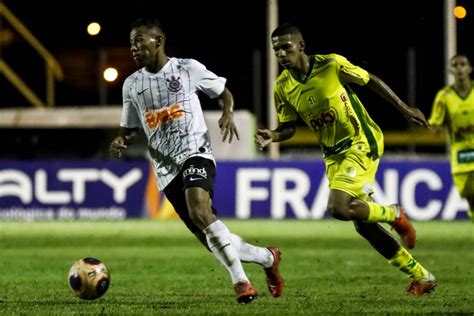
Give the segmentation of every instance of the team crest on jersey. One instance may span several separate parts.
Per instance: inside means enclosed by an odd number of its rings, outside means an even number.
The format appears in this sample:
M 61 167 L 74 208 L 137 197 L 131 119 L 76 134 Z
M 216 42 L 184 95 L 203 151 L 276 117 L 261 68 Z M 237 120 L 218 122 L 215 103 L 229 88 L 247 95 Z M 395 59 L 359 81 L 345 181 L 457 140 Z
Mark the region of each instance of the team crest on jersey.
M 177 91 L 181 90 L 182 86 L 180 79 L 180 77 L 171 76 L 171 78 L 167 78 L 166 80 L 168 83 L 168 85 L 167 86 L 169 91 L 174 92 L 179 92 Z
M 346 168 L 345 172 L 349 177 L 353 178 L 355 177 L 357 173 L 355 168 L 351 166 Z

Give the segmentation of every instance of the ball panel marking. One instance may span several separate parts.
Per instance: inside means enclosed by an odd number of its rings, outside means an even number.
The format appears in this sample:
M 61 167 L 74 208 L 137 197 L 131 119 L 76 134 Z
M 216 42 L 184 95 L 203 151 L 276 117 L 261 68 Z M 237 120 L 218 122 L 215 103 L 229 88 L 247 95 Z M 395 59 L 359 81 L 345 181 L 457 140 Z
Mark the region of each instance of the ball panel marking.
M 106 265 L 98 259 L 94 258 L 84 258 L 75 262 L 69 270 L 68 279 L 69 287 L 75 296 L 85 300 L 93 300 L 99 298 L 105 294 L 109 287 L 110 283 L 110 274 Z
M 79 291 L 82 285 L 81 278 L 76 274 L 74 274 L 69 277 L 69 283 L 71 287 L 74 291 Z

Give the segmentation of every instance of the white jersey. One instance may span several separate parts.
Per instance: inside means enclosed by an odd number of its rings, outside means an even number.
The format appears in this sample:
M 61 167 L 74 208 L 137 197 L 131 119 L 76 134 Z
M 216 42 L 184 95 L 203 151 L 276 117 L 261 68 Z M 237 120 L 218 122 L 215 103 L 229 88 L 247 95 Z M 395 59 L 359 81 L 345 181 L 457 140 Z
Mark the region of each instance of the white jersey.
M 157 174 L 158 186 L 161 191 L 176 177 L 185 161 L 192 156 L 200 156 L 210 159 L 215 162 L 211 147 L 210 138 L 197 92 L 201 91 L 213 99 L 218 96 L 224 91 L 226 79 L 218 76 L 207 69 L 204 65 L 193 59 L 170 58 L 163 68 L 157 73 L 151 73 L 143 68 L 130 75 L 125 81 L 123 87 L 123 108 L 120 126 L 127 128 L 142 128 L 148 139 L 148 146 L 155 170 Z

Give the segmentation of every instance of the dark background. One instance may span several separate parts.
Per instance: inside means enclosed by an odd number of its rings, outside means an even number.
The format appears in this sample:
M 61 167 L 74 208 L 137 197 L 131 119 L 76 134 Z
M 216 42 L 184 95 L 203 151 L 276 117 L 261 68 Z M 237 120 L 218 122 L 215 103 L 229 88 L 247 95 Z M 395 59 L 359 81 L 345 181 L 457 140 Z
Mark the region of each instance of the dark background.
M 121 86 L 124 79 L 136 69 L 129 51 L 129 25 L 136 17 L 159 17 L 167 34 L 167 51 L 170 56 L 195 58 L 217 74 L 228 79 L 228 88 L 233 92 L 237 108 L 245 108 L 255 113 L 259 124 L 266 124 L 265 74 L 267 37 L 266 32 L 266 0 L 214 1 L 154 1 L 141 0 L 124 2 L 114 1 L 50 1 L 2 0 L 8 7 L 58 60 L 64 71 L 64 80 L 56 83 L 56 106 L 97 105 L 121 105 Z M 408 101 L 408 52 L 413 51 L 415 58 L 414 102 L 428 117 L 435 93 L 444 85 L 444 9 L 442 0 L 352 1 L 325 1 L 279 0 L 280 23 L 291 22 L 300 26 L 306 41 L 308 54 L 338 53 L 383 79 L 403 100 Z M 14 39 L 2 48 L 3 58 L 35 91 L 41 98 L 45 99 L 44 64 L 39 56 L 28 47 L 23 39 L 3 20 L 2 29 L 13 31 Z M 402 116 L 389 104 L 366 88 L 356 87 L 357 92 L 371 115 L 384 130 L 402 130 L 408 127 Z M 471 0 L 457 1 L 468 9 L 468 18 L 458 21 L 458 50 L 471 56 L 472 50 L 470 46 L 473 14 Z M 0 73 L 0 108 L 31 106 Z M 107 54 L 107 64 L 119 69 L 119 79 L 107 86 L 106 104 L 100 104 L 99 89 L 101 83 L 100 52 Z M 102 32 L 93 38 L 86 33 L 86 26 L 94 20 L 102 24 Z M 217 109 L 216 103 L 203 97 L 203 109 Z

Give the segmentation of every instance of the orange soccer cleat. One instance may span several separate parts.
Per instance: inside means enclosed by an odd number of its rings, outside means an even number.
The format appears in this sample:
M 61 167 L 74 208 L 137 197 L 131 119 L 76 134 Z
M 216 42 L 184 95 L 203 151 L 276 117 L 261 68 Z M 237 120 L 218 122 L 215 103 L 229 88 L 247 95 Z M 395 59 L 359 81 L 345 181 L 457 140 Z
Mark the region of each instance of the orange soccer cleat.
M 246 304 L 250 303 L 256 298 L 257 294 L 255 290 L 250 282 L 246 282 L 242 281 L 235 284 L 234 285 L 234 289 L 237 295 L 237 302 L 241 304 Z
M 266 247 L 272 254 L 274 258 L 274 261 L 271 267 L 265 268 L 264 269 L 266 276 L 267 285 L 270 292 L 273 297 L 278 297 L 282 294 L 284 287 L 284 281 L 279 271 L 279 265 L 281 258 L 281 251 L 276 247 Z
M 416 232 L 413 226 L 408 219 L 405 214 L 403 208 L 396 204 L 397 210 L 397 216 L 396 221 L 392 223 L 392 227 L 399 235 L 402 241 L 407 248 L 412 249 L 415 247 L 416 241 Z
M 433 274 L 429 273 L 429 274 L 428 278 L 421 280 L 413 281 L 409 286 L 407 290 L 407 295 L 418 296 L 419 296 L 433 292 L 436 286 L 437 286 L 436 279 Z

